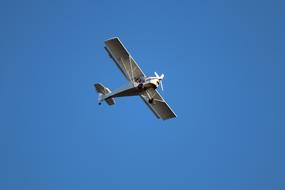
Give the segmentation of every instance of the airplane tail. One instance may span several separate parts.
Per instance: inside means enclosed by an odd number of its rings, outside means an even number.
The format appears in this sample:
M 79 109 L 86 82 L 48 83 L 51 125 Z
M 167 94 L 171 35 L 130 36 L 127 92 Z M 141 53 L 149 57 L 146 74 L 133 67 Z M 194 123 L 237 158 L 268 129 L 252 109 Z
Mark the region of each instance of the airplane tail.
M 109 88 L 105 87 L 101 84 L 99 83 L 97 83 L 93 86 L 95 86 L 95 88 L 99 95 L 98 98 L 99 105 L 100 104 L 104 101 L 106 101 L 108 105 L 114 105 L 115 103 L 114 98 L 106 98 L 106 94 L 107 95 L 112 92 L 111 91 Z

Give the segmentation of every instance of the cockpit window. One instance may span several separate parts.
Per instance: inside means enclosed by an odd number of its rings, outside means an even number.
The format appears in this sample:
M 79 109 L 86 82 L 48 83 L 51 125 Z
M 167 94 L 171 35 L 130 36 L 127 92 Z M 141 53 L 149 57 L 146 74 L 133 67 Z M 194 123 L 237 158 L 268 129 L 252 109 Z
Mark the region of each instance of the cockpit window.
M 138 78 L 137 77 L 136 82 L 140 83 L 144 83 L 145 82 L 145 78 L 142 76 Z

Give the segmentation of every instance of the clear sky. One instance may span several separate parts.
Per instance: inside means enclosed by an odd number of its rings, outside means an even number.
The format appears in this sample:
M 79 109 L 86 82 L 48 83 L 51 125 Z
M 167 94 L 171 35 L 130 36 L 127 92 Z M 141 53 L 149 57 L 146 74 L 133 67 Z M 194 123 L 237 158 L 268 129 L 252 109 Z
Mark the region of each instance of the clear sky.
M 179 189 L 211 190 L 285 190 L 285 84 L 285 22 L 284 1 L 242 0 L 235 1 L 225 0 L 163 1 L 96 1 L 86 0 L 78 1 L 66 0 L 42 1 L 36 0 L 18 1 L 10 0 L 0 2 L 0 190 L 73 190 L 82 189 L 114 190 Z M 178 118 L 166 121 L 158 120 L 138 97 L 116 99 L 116 105 L 112 107 L 106 105 L 98 106 L 96 93 L 92 85 L 98 81 L 113 90 L 127 82 L 103 48 L 105 39 L 118 36 L 147 75 L 153 75 L 154 71 L 165 74 L 164 85 L 165 91 L 161 93 L 178 115 Z

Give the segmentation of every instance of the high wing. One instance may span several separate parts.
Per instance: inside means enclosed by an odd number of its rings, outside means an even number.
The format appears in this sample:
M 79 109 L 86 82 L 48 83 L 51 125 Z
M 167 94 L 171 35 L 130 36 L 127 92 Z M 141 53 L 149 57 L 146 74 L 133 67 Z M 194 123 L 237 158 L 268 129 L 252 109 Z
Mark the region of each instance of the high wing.
M 157 118 L 165 120 L 168 119 L 176 117 L 176 115 L 172 110 L 170 107 L 158 92 L 157 90 L 153 89 L 147 89 L 147 90 L 142 92 L 140 96 L 142 99 L 146 104 L 152 111 L 156 116 Z M 153 98 L 153 102 L 151 103 L 149 103 L 149 97 Z
M 141 77 L 144 77 L 145 75 L 143 72 L 132 57 L 124 46 L 119 39 L 119 38 L 116 37 L 105 41 L 105 48 L 108 53 L 110 56 L 114 61 L 126 78 L 128 80 L 132 82 Z

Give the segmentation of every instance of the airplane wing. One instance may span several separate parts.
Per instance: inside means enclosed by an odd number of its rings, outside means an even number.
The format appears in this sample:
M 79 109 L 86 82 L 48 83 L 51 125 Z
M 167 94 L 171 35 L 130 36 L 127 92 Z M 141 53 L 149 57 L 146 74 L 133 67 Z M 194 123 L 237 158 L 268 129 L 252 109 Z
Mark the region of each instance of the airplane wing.
M 142 99 L 151 110 L 156 116 L 157 118 L 165 120 L 168 119 L 176 117 L 176 115 L 170 107 L 162 97 L 157 90 L 152 89 L 148 89 L 148 90 L 142 92 L 140 96 Z M 151 97 L 153 98 L 153 102 L 151 103 L 149 103 L 149 97 Z
M 133 81 L 141 77 L 145 76 L 145 74 L 143 72 L 132 57 L 124 46 L 119 39 L 118 37 L 110 39 L 106 41 L 105 42 L 105 48 L 109 55 L 114 61 L 126 78 L 127 80 L 132 81 Z

